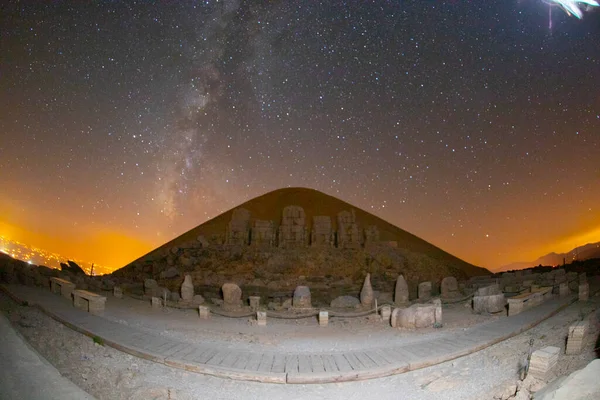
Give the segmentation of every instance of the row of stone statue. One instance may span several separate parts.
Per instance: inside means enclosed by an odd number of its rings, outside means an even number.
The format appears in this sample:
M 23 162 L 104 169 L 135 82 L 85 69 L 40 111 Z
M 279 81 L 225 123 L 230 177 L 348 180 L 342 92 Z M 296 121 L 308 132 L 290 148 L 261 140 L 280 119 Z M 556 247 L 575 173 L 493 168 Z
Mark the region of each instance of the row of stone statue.
M 301 206 L 291 206 L 284 207 L 281 223 L 276 229 L 273 220 L 253 220 L 251 224 L 250 213 L 247 209 L 239 208 L 233 211 L 231 220 L 228 224 L 226 235 L 226 244 L 233 245 L 248 245 L 265 247 L 298 248 L 312 246 L 347 248 L 357 248 L 379 241 L 379 232 L 377 226 L 370 226 L 363 230 L 362 235 L 357 223 L 354 211 L 343 211 L 337 214 L 337 231 L 333 230 L 332 222 L 330 216 L 314 216 L 310 233 L 307 227 L 305 211 Z

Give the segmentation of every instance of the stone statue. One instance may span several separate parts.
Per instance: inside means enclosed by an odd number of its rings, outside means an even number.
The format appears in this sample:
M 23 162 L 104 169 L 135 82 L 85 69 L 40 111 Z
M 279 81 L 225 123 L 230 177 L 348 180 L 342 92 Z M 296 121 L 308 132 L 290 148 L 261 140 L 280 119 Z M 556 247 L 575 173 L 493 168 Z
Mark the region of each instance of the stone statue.
M 354 210 L 351 211 L 353 212 L 343 211 L 337 214 L 337 248 L 356 248 L 360 247 L 360 240 L 358 226 L 356 223 Z
M 263 220 L 255 220 L 253 226 L 251 233 L 251 245 L 258 247 L 273 247 L 275 240 L 275 233 L 273 221 Z
M 308 237 L 305 220 L 305 213 L 303 208 L 298 206 L 286 206 L 283 210 L 282 223 L 279 228 L 278 236 L 280 248 L 293 248 L 306 247 L 308 243 Z
M 313 223 L 311 235 L 311 246 L 316 247 L 328 247 L 332 246 L 333 242 L 333 237 L 331 219 L 329 216 L 313 216 Z
M 249 227 L 250 213 L 247 209 L 239 208 L 234 210 L 232 214 L 232 218 L 228 225 L 226 236 L 226 244 L 231 245 L 247 245 L 249 240 Z

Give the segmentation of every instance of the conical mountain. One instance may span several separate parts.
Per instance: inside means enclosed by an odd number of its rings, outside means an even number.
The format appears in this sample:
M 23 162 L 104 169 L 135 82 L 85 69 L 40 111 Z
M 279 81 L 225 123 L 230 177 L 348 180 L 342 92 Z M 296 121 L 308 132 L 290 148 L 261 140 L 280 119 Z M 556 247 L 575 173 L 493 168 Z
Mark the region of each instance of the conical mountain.
M 116 277 L 126 277 L 137 280 L 174 275 L 163 273 L 169 269 L 193 274 L 193 281 L 204 287 L 218 287 L 226 281 L 234 281 L 260 292 L 267 287 L 272 291 L 293 289 L 296 284 L 310 284 L 311 288 L 320 286 L 324 289 L 340 288 L 339 292 L 359 290 L 367 273 L 371 273 L 374 290 L 393 289 L 397 275 L 402 273 L 411 287 L 416 287 L 419 281 L 431 280 L 439 281 L 446 276 L 455 276 L 459 279 L 477 275 L 490 274 L 487 270 L 474 266 L 407 232 L 369 213 L 341 200 L 318 191 L 305 188 L 286 188 L 273 191 L 248 201 L 196 227 L 113 273 Z M 170 281 L 165 279 L 164 285 L 169 287 Z

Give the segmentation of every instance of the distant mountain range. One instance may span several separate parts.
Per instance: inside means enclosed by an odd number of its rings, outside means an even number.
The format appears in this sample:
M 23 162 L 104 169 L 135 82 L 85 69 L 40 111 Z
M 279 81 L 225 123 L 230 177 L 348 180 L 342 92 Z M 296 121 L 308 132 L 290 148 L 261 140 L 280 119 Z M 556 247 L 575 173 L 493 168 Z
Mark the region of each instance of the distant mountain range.
M 566 253 L 550 253 L 530 262 L 516 262 L 502 266 L 495 270 L 497 272 L 523 269 L 540 265 L 547 266 L 563 265 L 563 262 L 569 263 L 576 260 L 585 260 L 595 258 L 600 258 L 600 242 L 595 243 L 590 243 L 583 246 L 580 246 Z

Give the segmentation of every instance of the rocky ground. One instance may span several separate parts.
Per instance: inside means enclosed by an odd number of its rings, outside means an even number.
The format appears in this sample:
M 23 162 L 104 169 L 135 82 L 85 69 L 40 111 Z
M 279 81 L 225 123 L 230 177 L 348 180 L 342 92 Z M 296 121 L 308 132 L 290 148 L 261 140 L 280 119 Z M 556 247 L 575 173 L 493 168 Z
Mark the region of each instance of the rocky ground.
M 518 381 L 519 370 L 528 355 L 530 339 L 534 340 L 534 350 L 551 345 L 565 349 L 564 337 L 570 324 L 582 318 L 590 319 L 590 329 L 582 354 L 574 356 L 561 355 L 554 375 L 560 376 L 581 368 L 597 356 L 593 351 L 600 332 L 598 313 L 600 297 L 592 297 L 588 303 L 577 303 L 525 333 L 472 355 L 432 367 L 395 376 L 359 382 L 311 385 L 282 385 L 235 381 L 185 372 L 131 356 L 96 343 L 90 338 L 75 332 L 50 318 L 35 308 L 18 305 L 3 295 L 0 298 L 0 309 L 24 337 L 65 376 L 99 399 L 242 399 L 284 398 L 289 399 L 362 399 L 366 398 L 395 399 L 400 397 L 415 399 L 480 399 L 509 398 L 520 388 L 517 398 L 526 399 L 530 396 L 527 388 L 534 390 L 546 384 L 530 378 L 523 382 Z M 316 331 L 309 319 L 301 322 L 282 321 L 272 324 L 272 334 L 249 334 L 250 330 L 243 329 L 247 322 L 214 318 L 211 328 L 202 330 L 202 340 L 217 340 L 220 324 L 221 340 L 236 342 L 241 345 L 275 346 L 293 341 L 299 346 L 322 341 L 306 335 L 308 331 Z M 166 334 L 199 340 L 197 331 L 180 331 L 173 321 L 181 319 L 176 310 L 152 312 L 143 312 L 133 318 L 134 313 L 128 312 L 120 316 L 129 316 L 126 323 L 136 324 L 139 328 L 157 330 Z M 366 318 L 335 322 L 333 328 L 356 333 L 356 344 L 349 339 L 345 345 L 350 347 L 364 345 L 365 334 L 370 331 L 375 339 L 379 332 L 392 330 Z M 462 322 L 467 324 L 478 323 L 482 317 L 472 315 L 465 307 L 444 309 L 448 323 L 446 329 L 458 331 Z M 412 332 L 397 331 L 406 340 L 419 336 Z M 139 306 L 131 299 L 132 310 Z M 117 314 L 108 318 L 120 318 Z

